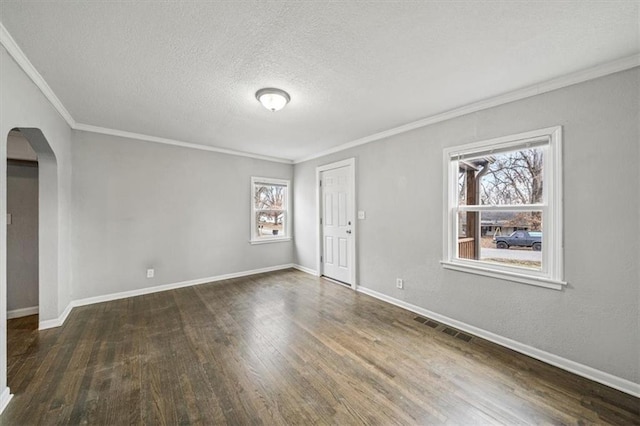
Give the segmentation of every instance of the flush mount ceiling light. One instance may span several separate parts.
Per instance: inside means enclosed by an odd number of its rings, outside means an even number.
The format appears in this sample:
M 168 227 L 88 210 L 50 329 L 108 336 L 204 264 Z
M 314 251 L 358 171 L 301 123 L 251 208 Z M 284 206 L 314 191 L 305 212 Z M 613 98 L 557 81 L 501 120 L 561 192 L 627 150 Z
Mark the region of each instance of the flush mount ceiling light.
M 256 91 L 256 99 L 266 108 L 273 112 L 278 111 L 285 107 L 288 102 L 290 101 L 290 97 L 288 93 L 280 89 L 274 88 L 264 88 Z

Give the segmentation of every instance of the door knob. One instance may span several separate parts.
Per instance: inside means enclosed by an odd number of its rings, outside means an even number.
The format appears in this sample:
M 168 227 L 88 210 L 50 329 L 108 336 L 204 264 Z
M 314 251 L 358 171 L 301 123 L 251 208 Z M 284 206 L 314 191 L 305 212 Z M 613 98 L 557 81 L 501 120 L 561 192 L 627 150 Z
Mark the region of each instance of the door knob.
M 350 229 L 346 231 L 347 234 L 351 234 L 352 232 Z

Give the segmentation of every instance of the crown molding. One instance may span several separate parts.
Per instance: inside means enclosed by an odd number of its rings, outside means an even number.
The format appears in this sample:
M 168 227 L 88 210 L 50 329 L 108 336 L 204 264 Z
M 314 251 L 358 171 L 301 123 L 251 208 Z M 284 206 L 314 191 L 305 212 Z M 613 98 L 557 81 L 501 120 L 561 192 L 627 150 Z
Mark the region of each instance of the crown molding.
M 640 54 L 633 55 L 560 77 L 460 107 L 381 132 L 357 139 L 311 155 L 292 160 L 249 153 L 148 135 L 95 126 L 76 122 L 44 79 L 31 63 L 1 22 L 0 23 L 0 42 L 17 63 L 44 95 L 72 129 L 123 137 L 145 141 L 177 146 L 288 164 L 296 164 L 325 156 L 423 127 L 457 117 L 551 91 L 640 66 Z
M 293 160 L 238 151 L 206 145 L 181 141 L 165 138 L 136 133 L 78 123 L 72 128 L 75 130 L 90 132 L 133 139 L 150 142 L 176 146 L 231 155 L 245 157 L 262 160 L 287 164 L 291 164 Z
M 57 96 L 55 94 L 48 84 L 28 59 L 1 22 L 0 23 L 0 42 L 5 48 L 10 55 L 33 82 L 40 90 L 71 128 L 75 128 L 76 122 Z
M 42 76 L 36 69 L 1 22 L 0 23 L 0 42 L 11 56 L 25 73 L 39 89 L 47 99 L 72 129 L 145 141 L 207 151 L 268 161 L 288 164 L 292 164 L 292 160 L 281 158 L 249 153 L 199 144 L 192 143 L 142 134 L 95 126 L 76 122 L 69 112 Z
M 640 54 L 630 56 L 546 81 L 460 107 L 381 132 L 348 142 L 318 153 L 296 159 L 292 162 L 296 164 L 301 163 L 379 140 L 461 116 L 523 99 L 587 81 L 640 66 Z

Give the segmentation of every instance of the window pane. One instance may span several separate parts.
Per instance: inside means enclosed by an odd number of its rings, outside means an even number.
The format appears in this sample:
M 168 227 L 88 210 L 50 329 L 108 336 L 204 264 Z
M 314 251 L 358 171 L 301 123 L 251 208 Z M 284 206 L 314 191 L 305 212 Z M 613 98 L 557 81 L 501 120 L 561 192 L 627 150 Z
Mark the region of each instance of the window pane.
M 493 154 L 467 160 L 458 160 L 458 191 L 459 205 L 501 205 L 514 204 L 521 205 L 543 203 L 543 167 L 544 147 L 537 147 Z
M 461 166 L 459 162 L 458 162 L 457 185 L 458 205 L 467 205 L 467 198 L 466 193 L 467 195 L 466 180 L 466 174 L 464 170 L 460 168 Z
M 464 259 L 477 260 L 511 266 L 542 270 L 542 212 L 538 211 L 515 212 L 503 211 L 496 212 L 458 212 L 458 258 Z
M 281 210 L 272 210 L 270 211 L 265 211 L 257 212 L 255 216 L 257 237 L 261 237 L 286 236 L 284 224 L 285 218 L 285 212 Z
M 272 184 L 265 184 L 257 183 L 254 187 L 254 201 L 256 210 L 284 210 L 286 206 L 287 187 L 282 185 Z

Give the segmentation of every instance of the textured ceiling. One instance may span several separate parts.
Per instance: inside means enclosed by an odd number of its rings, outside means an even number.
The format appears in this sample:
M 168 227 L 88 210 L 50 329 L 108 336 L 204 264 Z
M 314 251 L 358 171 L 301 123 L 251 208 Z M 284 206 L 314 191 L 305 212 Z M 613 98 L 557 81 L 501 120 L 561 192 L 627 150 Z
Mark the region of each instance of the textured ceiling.
M 308 2 L 55 2 L 1 1 L 0 20 L 77 122 L 91 125 L 282 158 L 295 159 L 460 106 L 634 54 L 639 52 L 639 2 L 554 1 L 544 2 Z M 269 113 L 253 98 L 257 89 L 274 86 L 289 91 L 292 101 L 282 112 Z

